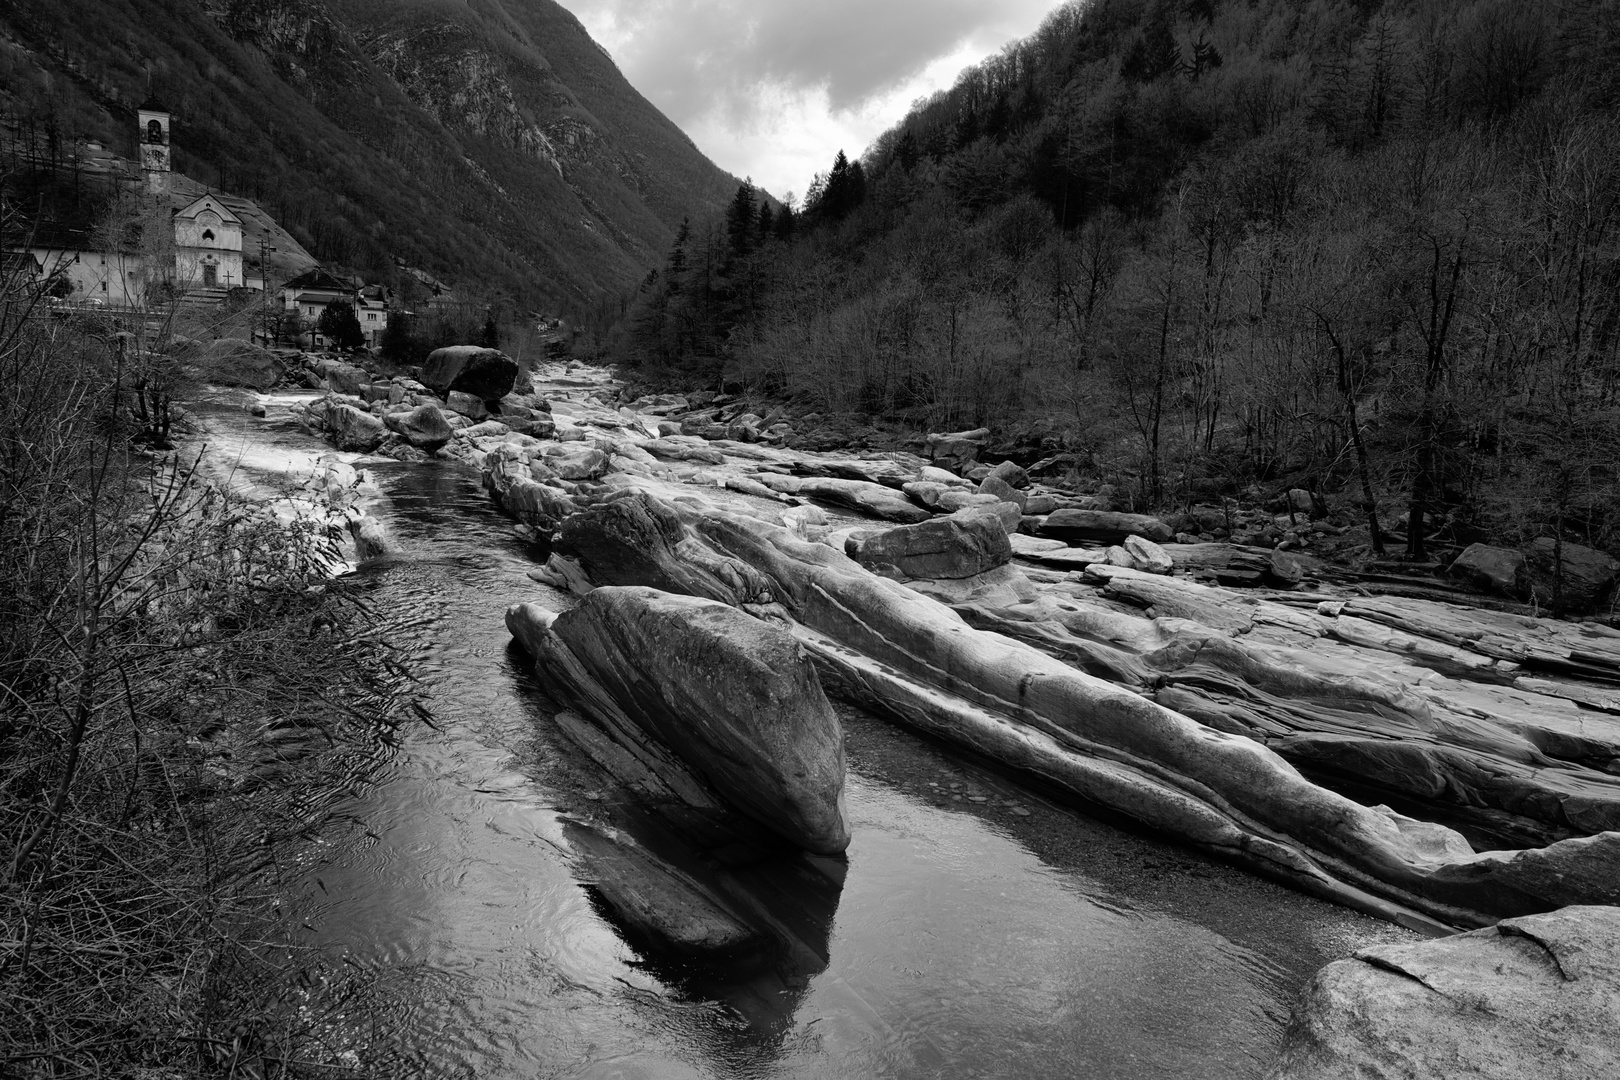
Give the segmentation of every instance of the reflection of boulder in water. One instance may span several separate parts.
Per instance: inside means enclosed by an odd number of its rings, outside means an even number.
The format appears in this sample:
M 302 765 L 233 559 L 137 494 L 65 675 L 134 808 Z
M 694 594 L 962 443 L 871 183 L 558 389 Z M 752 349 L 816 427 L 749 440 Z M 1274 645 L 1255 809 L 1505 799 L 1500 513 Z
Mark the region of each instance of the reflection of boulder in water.
M 561 616 L 528 603 L 508 610 L 507 625 L 535 660 L 535 671 L 550 696 L 567 706 L 556 714 L 557 726 L 621 787 L 598 807 L 613 826 L 567 822 L 564 834 L 595 900 L 654 972 L 692 995 L 724 1001 L 748 1021 L 749 1039 L 787 1030 L 801 990 L 828 963 L 828 939 L 842 886 L 849 829 L 843 808 L 843 731 L 801 646 L 782 630 L 714 601 L 631 587 L 597 589 Z
M 600 911 L 642 956 L 641 966 L 689 998 L 723 1002 L 746 1022 L 737 1037 L 748 1044 L 773 1043 L 792 1028 L 793 1015 L 812 978 L 828 967 L 830 937 L 847 867 L 843 859 L 780 849 L 777 854 L 740 865 L 725 865 L 692 846 L 652 817 L 630 815 L 627 830 L 600 829 L 572 821 L 565 823 L 565 838 L 579 862 L 578 869 Z

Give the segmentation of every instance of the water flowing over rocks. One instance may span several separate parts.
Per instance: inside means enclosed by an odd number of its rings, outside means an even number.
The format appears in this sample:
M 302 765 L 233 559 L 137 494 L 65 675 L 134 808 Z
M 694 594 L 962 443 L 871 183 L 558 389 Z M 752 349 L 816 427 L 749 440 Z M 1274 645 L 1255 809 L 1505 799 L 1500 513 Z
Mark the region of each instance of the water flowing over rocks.
M 979 447 L 978 432 L 934 440 L 927 457 L 898 452 L 818 452 L 726 438 L 725 425 L 745 411 L 714 397 L 700 403 L 713 439 L 669 433 L 679 402 L 649 398 L 626 406 L 603 374 L 580 368 L 536 380 L 552 405 L 553 438 L 464 428 L 439 452 L 479 466 L 494 501 L 553 549 L 537 579 L 583 596 L 600 586 L 640 586 L 714 600 L 794 637 L 814 662 L 826 691 L 1299 888 L 1415 927 L 1470 927 L 1572 904 L 1620 902 L 1620 632 L 1460 604 L 1438 581 L 1415 589 L 1403 578 L 1371 596 L 1362 579 L 1295 549 L 1280 529 L 1271 545 L 1175 541 L 1240 524 L 1241 515 L 1184 515 L 1176 522 L 1100 509 L 1011 465 L 969 464 L 979 483 L 938 467 L 952 438 Z M 980 488 L 989 476 L 1048 513 L 1032 515 Z
M 1397 1080 L 1464 1076 L 1495 1080 L 1593 1080 L 1620 1074 L 1620 908 L 1588 906 L 1505 920 L 1492 927 L 1438 941 L 1370 948 L 1322 969 L 1298 1002 L 1279 1058 L 1268 1075 L 1271 1080 Z

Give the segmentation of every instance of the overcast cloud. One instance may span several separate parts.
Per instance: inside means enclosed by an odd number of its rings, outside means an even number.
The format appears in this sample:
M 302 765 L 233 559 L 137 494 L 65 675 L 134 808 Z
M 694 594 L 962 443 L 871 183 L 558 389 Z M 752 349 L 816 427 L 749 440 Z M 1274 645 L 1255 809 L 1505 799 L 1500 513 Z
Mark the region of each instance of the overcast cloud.
M 1031 33 L 1058 0 L 574 0 L 562 0 L 609 51 L 630 82 L 685 131 L 720 166 L 780 196 L 805 190 L 815 172 L 826 169 L 839 148 L 853 157 L 904 115 L 912 101 L 951 84 L 962 68 Z

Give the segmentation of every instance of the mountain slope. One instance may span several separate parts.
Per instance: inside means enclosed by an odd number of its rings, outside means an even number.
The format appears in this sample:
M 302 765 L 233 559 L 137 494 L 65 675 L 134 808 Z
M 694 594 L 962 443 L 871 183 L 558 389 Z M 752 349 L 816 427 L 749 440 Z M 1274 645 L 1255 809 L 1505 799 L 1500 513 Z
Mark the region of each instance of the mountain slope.
M 574 311 L 632 285 L 657 260 L 682 218 L 722 207 L 737 185 L 632 88 L 574 17 L 550 0 L 170 0 L 104 0 L 93 5 L 0 0 L 0 106 L 27 139 L 97 140 L 126 155 L 134 150 L 133 106 L 153 92 L 175 112 L 175 168 L 210 185 L 256 198 L 316 257 L 381 278 L 394 276 L 396 258 L 456 284 L 463 294 L 508 295 L 521 303 Z

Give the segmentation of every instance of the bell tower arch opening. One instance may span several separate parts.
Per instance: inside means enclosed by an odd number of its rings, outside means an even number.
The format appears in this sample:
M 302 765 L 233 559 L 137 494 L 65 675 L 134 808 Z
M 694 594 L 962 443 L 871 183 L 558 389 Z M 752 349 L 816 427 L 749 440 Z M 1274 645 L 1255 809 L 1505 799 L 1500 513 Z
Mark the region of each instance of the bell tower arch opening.
M 167 196 L 171 190 L 172 168 L 170 131 L 172 115 L 166 106 L 155 99 L 149 99 L 137 109 L 139 132 L 139 154 L 148 192 L 156 196 Z

